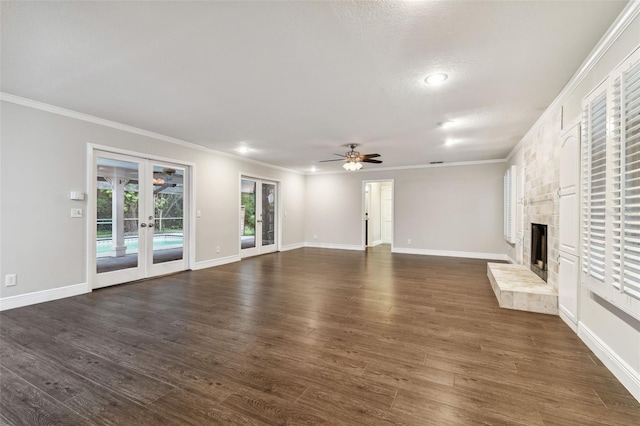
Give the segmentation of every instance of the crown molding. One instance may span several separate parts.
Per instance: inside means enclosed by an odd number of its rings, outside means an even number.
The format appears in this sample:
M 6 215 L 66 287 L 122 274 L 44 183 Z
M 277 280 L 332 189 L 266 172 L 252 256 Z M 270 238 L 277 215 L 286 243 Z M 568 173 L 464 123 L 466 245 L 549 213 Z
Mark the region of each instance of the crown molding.
M 78 112 L 53 105 L 29 99 L 4 92 L 0 92 L 0 100 L 44 111 L 100 125 L 159 140 L 215 155 L 233 159 L 247 163 L 250 163 L 269 168 L 297 174 L 304 174 L 299 171 L 282 167 L 240 156 L 224 152 L 211 149 L 195 143 L 164 135 L 117 122 Z
M 304 173 L 308 176 L 318 175 L 339 174 L 366 173 L 391 171 L 404 170 L 424 169 L 431 168 L 449 167 L 462 166 L 481 165 L 485 164 L 506 163 L 508 159 L 491 159 L 489 160 L 481 160 L 458 162 L 418 165 L 405 166 L 389 167 L 384 167 L 372 169 L 366 169 L 364 168 L 354 172 L 342 170 L 334 171 L 310 172 Z
M 540 128 L 542 124 L 556 108 L 562 105 L 602 58 L 627 28 L 640 13 L 640 0 L 631 0 L 590 53 L 585 60 L 559 94 L 507 156 L 505 161 L 510 161 L 513 156 L 521 149 L 525 142 Z

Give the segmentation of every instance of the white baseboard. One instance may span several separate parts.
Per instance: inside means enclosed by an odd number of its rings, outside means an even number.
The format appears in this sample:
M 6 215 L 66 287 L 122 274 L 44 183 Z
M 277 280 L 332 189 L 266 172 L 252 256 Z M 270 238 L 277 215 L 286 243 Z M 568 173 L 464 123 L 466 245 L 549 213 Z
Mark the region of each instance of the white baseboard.
M 409 254 L 452 257 L 469 258 L 479 259 L 498 260 L 508 261 L 508 257 L 506 254 L 490 253 L 474 252 L 452 251 L 428 249 L 420 249 L 396 247 L 391 251 L 394 253 Z
M 337 249 L 340 250 L 356 250 L 363 251 L 365 247 L 358 245 L 335 244 L 329 243 L 304 242 L 304 247 L 317 248 Z
M 578 325 L 578 335 L 582 340 L 596 355 L 614 375 L 639 402 L 640 400 L 640 373 L 636 371 L 621 358 L 605 343 L 594 333 L 586 326 L 581 321 Z
M 517 264 L 517 262 L 508 255 L 504 255 L 506 256 L 506 259 L 505 260 L 511 264 Z
M 567 311 L 565 307 L 559 304 L 558 309 L 559 307 L 559 315 L 562 320 L 577 334 L 578 332 L 578 325 L 574 322 L 572 318 L 574 316 L 568 311 Z
M 284 245 L 280 247 L 280 251 L 286 251 L 293 250 L 305 247 L 305 243 L 296 243 L 294 244 Z
M 72 285 L 51 289 L 45 290 L 8 297 L 0 298 L 0 311 L 7 310 L 50 301 L 92 292 L 87 283 L 81 283 L 79 284 Z
M 204 261 L 196 262 L 192 270 L 197 270 L 209 268 L 219 266 L 226 264 L 240 261 L 241 259 L 239 255 L 235 255 L 231 256 L 223 257 Z

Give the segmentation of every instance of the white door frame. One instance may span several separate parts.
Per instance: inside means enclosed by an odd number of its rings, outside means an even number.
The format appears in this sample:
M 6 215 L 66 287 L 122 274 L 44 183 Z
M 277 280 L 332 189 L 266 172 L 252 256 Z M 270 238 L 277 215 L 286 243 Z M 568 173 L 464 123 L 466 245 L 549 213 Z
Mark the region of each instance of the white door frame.
M 97 281 L 96 264 L 96 253 L 95 248 L 97 233 L 95 224 L 97 220 L 95 184 L 97 179 L 96 162 L 98 156 L 96 151 L 136 158 L 143 161 L 148 160 L 155 162 L 163 162 L 175 164 L 185 168 L 184 184 L 185 186 L 184 205 L 187 210 L 185 216 L 188 220 L 183 233 L 188 237 L 188 243 L 183 248 L 184 252 L 185 270 L 193 269 L 195 264 L 195 196 L 196 192 L 195 183 L 195 163 L 158 156 L 135 151 L 127 150 L 99 144 L 87 143 L 87 211 L 87 236 L 85 249 L 87 254 L 86 279 L 90 290 L 96 288 Z
M 396 201 L 395 196 L 395 183 L 393 178 L 384 179 L 362 180 L 362 188 L 361 192 L 362 196 L 361 207 L 361 249 L 366 251 L 365 238 L 365 225 L 364 221 L 366 209 L 365 200 L 366 185 L 369 183 L 391 183 L 392 206 L 391 217 L 392 221 L 391 238 L 391 252 L 395 251 L 394 250 L 394 243 L 395 214 L 395 205 Z
M 256 180 L 260 182 L 275 184 L 276 190 L 276 233 L 275 250 L 268 252 L 268 253 L 281 251 L 282 243 L 282 217 L 283 213 L 282 206 L 283 202 L 282 201 L 281 180 L 270 177 L 257 175 L 252 173 L 239 172 L 237 196 L 237 205 L 239 210 L 242 202 L 241 200 L 242 180 L 245 179 Z M 243 251 L 241 245 L 241 239 L 238 237 L 238 254 L 240 258 L 250 257 L 262 254 L 268 254 L 259 252 L 243 256 Z M 238 229 L 244 225 L 238 212 Z

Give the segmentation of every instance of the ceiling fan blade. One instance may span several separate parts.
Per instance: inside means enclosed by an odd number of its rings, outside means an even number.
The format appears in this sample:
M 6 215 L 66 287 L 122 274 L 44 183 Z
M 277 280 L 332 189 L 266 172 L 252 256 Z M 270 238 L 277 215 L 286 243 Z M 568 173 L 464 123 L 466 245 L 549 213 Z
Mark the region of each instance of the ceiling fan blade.
M 373 154 L 367 154 L 361 155 L 362 159 L 366 159 L 371 158 L 380 157 L 380 154 L 375 153 Z
M 339 156 L 345 158 L 343 157 L 347 157 L 343 154 L 339 154 L 335 153 L 333 155 Z
M 318 162 L 327 162 L 340 161 L 344 161 L 344 160 L 342 157 L 341 159 L 337 159 L 325 160 L 321 160 Z
M 362 162 L 371 163 L 380 164 L 384 161 L 381 160 L 369 159 L 366 158 L 361 160 Z

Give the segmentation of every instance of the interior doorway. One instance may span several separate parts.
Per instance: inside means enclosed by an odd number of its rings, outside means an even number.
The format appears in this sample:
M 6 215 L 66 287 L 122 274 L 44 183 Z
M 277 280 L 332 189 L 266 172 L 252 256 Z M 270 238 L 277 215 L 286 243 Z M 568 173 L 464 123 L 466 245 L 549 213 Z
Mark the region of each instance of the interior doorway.
M 92 288 L 98 288 L 184 270 L 188 269 L 189 223 L 189 189 L 190 167 L 175 163 L 104 151 L 94 150 L 93 154 L 92 207 L 90 216 L 94 225 L 89 237 L 93 270 Z
M 245 257 L 268 253 L 277 251 L 278 219 L 278 186 L 276 182 L 269 181 L 250 177 L 242 176 L 240 188 L 240 249 L 241 257 Z
M 363 181 L 364 192 L 363 197 L 363 246 L 368 247 L 374 247 L 383 244 L 388 244 L 393 246 L 393 210 L 394 189 L 393 180 L 373 180 L 371 181 Z

